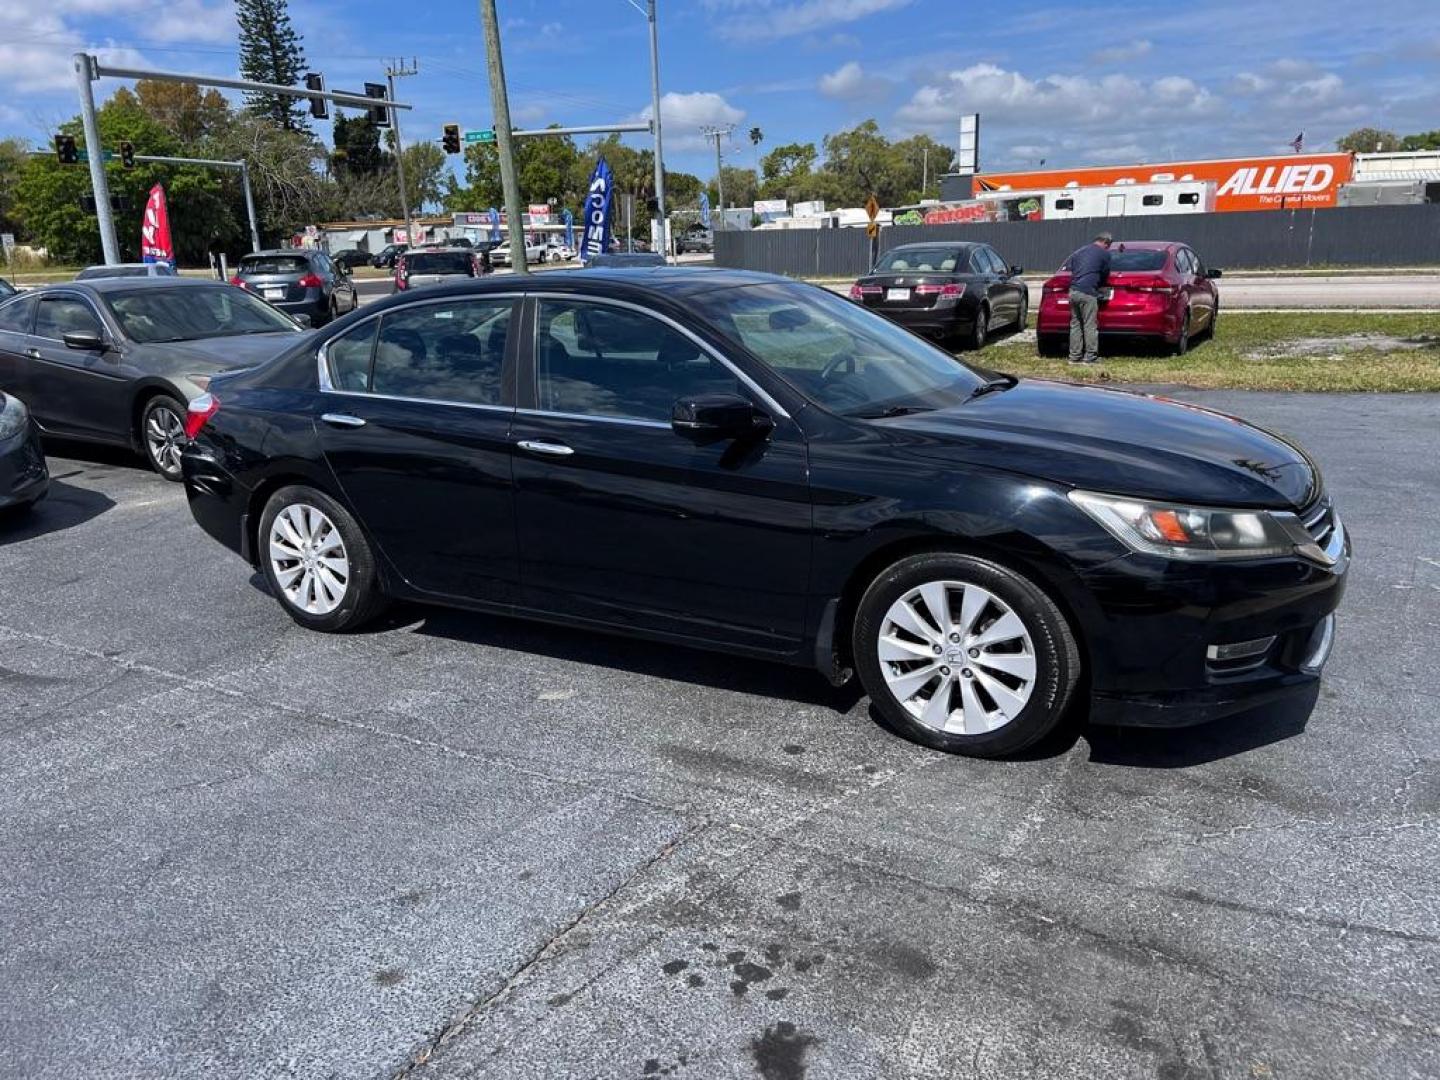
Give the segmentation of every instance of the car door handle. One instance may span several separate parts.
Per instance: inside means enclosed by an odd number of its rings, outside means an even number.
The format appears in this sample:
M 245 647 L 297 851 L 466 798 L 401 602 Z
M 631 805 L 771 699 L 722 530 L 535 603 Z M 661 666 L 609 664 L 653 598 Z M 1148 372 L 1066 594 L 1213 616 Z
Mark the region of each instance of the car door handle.
M 552 456 L 568 456 L 574 453 L 573 448 L 563 444 L 532 440 L 522 440 L 517 443 L 518 447 L 529 452 Z
M 346 414 L 327 413 L 322 415 L 321 420 L 326 423 L 334 426 L 358 428 L 365 425 L 366 421 L 362 418 Z
M 42 355 L 39 349 L 32 347 L 26 349 L 26 355 L 33 359 L 40 359 Z

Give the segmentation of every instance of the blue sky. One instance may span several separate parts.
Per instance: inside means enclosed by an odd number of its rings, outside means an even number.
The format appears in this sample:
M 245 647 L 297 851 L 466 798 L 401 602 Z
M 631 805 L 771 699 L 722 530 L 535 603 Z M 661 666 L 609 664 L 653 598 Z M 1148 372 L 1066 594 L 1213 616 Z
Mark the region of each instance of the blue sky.
M 757 157 L 745 133 L 757 125 L 766 135 L 760 152 L 785 142 L 813 139 L 872 116 L 894 137 L 924 131 L 953 145 L 960 113 L 982 114 L 982 168 L 1156 160 L 1279 152 L 1303 128 L 1308 148 L 1328 150 L 1337 136 L 1365 123 L 1406 132 L 1440 128 L 1440 0 L 1391 0 L 1367 5 L 1348 0 L 1212 0 L 1185 5 L 1071 2 L 1003 5 L 962 0 L 659 0 L 667 164 L 709 177 L 714 163 L 699 134 L 703 124 L 736 123 L 726 161 L 751 166 Z M 31 4 L 8 0 L 0 6 L 0 67 L 8 90 L 0 99 L 0 132 L 45 141 L 56 123 L 77 110 L 68 54 L 82 47 L 137 66 L 232 74 L 235 69 L 235 22 L 229 0 L 53 0 Z M 417 106 L 404 120 L 406 139 L 437 138 L 444 121 L 488 127 L 490 110 L 475 0 L 435 0 L 406 6 L 387 0 L 291 0 L 311 66 L 326 73 L 331 88 L 350 88 L 381 77 L 386 57 L 418 56 L 420 75 L 403 82 L 402 97 Z M 648 116 L 649 75 L 646 20 L 625 0 L 498 0 L 514 118 L 523 125 L 595 123 Z

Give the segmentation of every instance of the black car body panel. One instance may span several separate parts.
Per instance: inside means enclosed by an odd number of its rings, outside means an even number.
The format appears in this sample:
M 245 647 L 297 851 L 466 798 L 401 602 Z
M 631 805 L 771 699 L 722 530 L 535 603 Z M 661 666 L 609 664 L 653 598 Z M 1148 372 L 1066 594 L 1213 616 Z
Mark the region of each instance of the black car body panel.
M 12 305 L 0 305 L 0 390 L 11 390 L 27 402 L 36 425 L 46 434 L 140 449 L 136 420 L 142 400 L 161 392 L 186 403 L 203 391 L 195 378 L 256 364 L 274 357 L 305 334 L 297 327 L 280 333 L 252 334 L 178 342 L 137 342 L 128 338 L 105 302 L 106 295 L 150 291 L 232 288 L 212 280 L 179 278 L 104 278 L 86 282 L 42 287 L 15 298 L 13 303 L 30 305 L 25 331 L 6 329 L 3 313 Z M 64 341 L 36 332 L 36 309 L 49 296 L 81 302 L 103 334 L 104 349 L 72 349 Z
M 28 417 L 19 430 L 9 434 L 0 433 L 0 512 L 32 504 L 45 496 L 49 486 L 49 474 L 37 426 Z M 7 395 L 0 391 L 0 412 L 7 406 Z
M 944 410 L 863 421 L 823 408 L 704 319 L 700 300 L 716 291 L 784 280 L 737 271 L 658 269 L 473 282 L 387 299 L 337 323 L 330 340 L 371 318 L 453 297 L 509 297 L 522 313 L 506 345 L 502 404 L 478 407 L 327 390 L 315 339 L 260 367 L 219 377 L 210 387 L 222 406 L 184 455 L 187 490 L 196 519 L 211 535 L 256 564 L 255 523 L 270 493 L 296 480 L 319 487 L 355 512 L 379 551 L 383 586 L 393 595 L 537 618 L 808 665 L 836 678 L 849 664 L 848 624 L 865 584 L 906 553 L 961 549 L 1009 564 L 1046 590 L 1079 633 L 1094 717 L 1120 723 L 1197 723 L 1315 683 L 1300 662 L 1343 594 L 1350 547 L 1328 568 L 1295 556 L 1200 564 L 1135 553 L 1070 500 L 1073 488 L 1306 514 L 1325 500 L 1318 472 L 1302 452 L 1276 436 L 1221 414 L 1135 394 L 1024 380 Z M 769 424 L 762 436 L 696 443 L 659 421 L 616 421 L 541 407 L 535 373 L 553 361 L 536 339 L 536 306 L 576 297 L 650 312 L 722 356 Z M 1273 635 L 1277 642 L 1263 660 L 1244 670 L 1217 669 L 1207 661 L 1207 645 Z M 333 427 L 322 418 L 339 412 L 366 423 Z M 563 456 L 529 453 L 520 445 L 565 448 Z

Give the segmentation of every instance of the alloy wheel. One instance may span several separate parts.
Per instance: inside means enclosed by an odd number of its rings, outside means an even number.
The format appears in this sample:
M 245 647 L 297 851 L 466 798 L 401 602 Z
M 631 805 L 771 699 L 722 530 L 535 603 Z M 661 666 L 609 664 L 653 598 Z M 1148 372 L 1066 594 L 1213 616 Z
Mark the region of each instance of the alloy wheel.
M 996 731 L 1014 720 L 1027 706 L 1037 681 L 1037 662 L 1031 635 L 1023 620 L 997 595 L 974 584 L 952 580 L 930 581 L 905 593 L 889 607 L 879 627 L 877 651 L 883 677 L 894 698 L 919 723 L 943 733 L 973 735 Z
M 177 474 L 181 468 L 181 453 L 186 441 L 183 422 L 180 416 L 167 405 L 162 404 L 153 407 L 147 411 L 145 423 L 145 442 L 150 459 L 159 470 L 168 475 Z
M 285 507 L 274 519 L 268 537 L 270 566 L 276 582 L 289 603 L 308 614 L 325 615 L 334 611 L 344 600 L 350 582 L 350 564 L 339 530 L 327 515 L 313 506 L 296 503 Z

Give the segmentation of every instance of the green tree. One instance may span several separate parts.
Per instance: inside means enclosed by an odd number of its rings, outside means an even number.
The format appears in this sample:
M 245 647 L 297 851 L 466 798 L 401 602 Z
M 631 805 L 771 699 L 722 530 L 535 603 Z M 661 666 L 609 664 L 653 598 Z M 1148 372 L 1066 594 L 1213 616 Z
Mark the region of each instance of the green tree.
M 792 203 L 812 198 L 815 185 L 813 174 L 817 151 L 813 143 L 796 143 L 778 146 L 763 157 L 761 164 L 763 198 L 783 198 Z
M 584 172 L 574 141 L 566 136 L 525 138 L 516 142 L 516 175 L 522 203 L 543 203 L 554 197 L 561 206 L 578 207 L 588 172 Z M 465 148 L 465 185 L 455 188 L 443 197 L 444 206 L 452 210 L 481 210 L 492 206 L 503 207 L 503 192 L 500 179 L 498 149 L 494 144 L 471 144 Z
M 891 205 L 917 202 L 931 192 L 938 192 L 938 176 L 949 170 L 954 158 L 954 150 L 926 135 L 918 135 L 892 144 L 890 150 L 890 167 L 887 173 L 887 183 L 893 184 L 897 194 Z M 924 187 L 928 182 L 928 192 Z
M 727 207 L 751 207 L 759 195 L 759 182 L 756 172 L 752 169 L 746 169 L 727 165 L 722 167 L 721 174 L 723 178 L 724 199 Z M 720 207 L 719 194 L 719 186 L 713 177 L 708 187 L 712 205 L 717 211 Z
M 224 96 L 214 89 L 203 91 L 194 84 L 155 80 L 138 80 L 134 87 L 141 109 L 182 143 L 192 143 L 219 133 L 230 120 L 230 107 Z
M 367 116 L 348 117 L 337 114 L 333 127 L 334 151 L 331 157 L 332 168 L 337 175 L 353 177 L 370 176 L 393 167 L 389 154 L 380 148 L 380 132 Z
M 1363 127 L 1353 131 L 1336 141 L 1337 150 L 1353 153 L 1390 152 L 1400 149 L 1400 140 L 1393 132 L 1369 127 Z
M 894 158 L 889 141 L 881 134 L 877 122 L 870 118 L 850 130 L 826 136 L 823 143 L 826 161 L 823 169 L 835 180 L 835 193 L 842 204 L 850 206 L 862 205 L 872 193 L 883 205 L 891 205 L 902 200 L 902 180 L 893 173 Z
M 19 182 L 28 160 L 28 147 L 21 138 L 7 138 L 0 141 L 0 231 L 23 233 L 24 229 L 15 209 Z
M 1399 149 L 1403 151 L 1427 151 L 1440 150 L 1440 130 L 1408 135 L 1401 140 Z
M 298 85 L 306 67 L 302 41 L 290 22 L 287 0 L 236 0 L 236 13 L 239 26 L 240 71 L 247 80 L 290 86 Z M 267 118 L 287 131 L 308 130 L 303 101 L 275 94 L 257 92 L 245 95 L 251 112 Z
M 665 175 L 667 210 L 672 212 L 681 209 L 689 209 L 698 207 L 700 193 L 704 186 L 700 178 L 692 174 L 667 170 Z
M 412 211 L 419 211 L 426 207 L 439 206 L 445 194 L 447 177 L 446 156 L 440 147 L 431 142 L 420 142 L 407 147 L 403 150 L 403 158 L 407 188 Z

